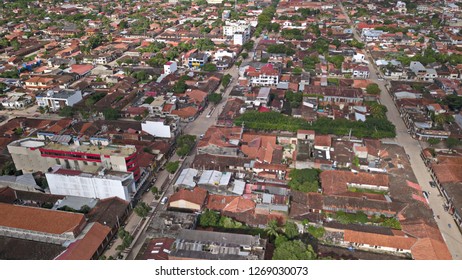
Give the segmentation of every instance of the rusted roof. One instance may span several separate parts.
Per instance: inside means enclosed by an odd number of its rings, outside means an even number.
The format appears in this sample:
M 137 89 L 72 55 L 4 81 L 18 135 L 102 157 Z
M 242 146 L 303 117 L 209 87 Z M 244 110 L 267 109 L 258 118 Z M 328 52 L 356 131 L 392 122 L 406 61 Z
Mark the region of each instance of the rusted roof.
M 373 246 L 377 246 L 407 250 L 410 250 L 417 240 L 416 238 L 410 237 L 390 235 L 385 235 L 373 233 L 362 232 L 360 231 L 344 230 L 344 241 L 362 244 L 367 244 Z

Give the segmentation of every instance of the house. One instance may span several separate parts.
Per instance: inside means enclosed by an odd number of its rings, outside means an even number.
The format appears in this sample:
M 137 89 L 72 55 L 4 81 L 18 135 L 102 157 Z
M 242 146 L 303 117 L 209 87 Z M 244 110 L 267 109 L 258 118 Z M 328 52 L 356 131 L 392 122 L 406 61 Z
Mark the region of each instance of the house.
M 331 155 L 330 150 L 332 144 L 332 140 L 331 136 L 327 135 L 315 135 L 314 138 L 314 150 L 315 158 L 319 158 L 329 160 L 331 159 Z
M 20 109 L 24 108 L 29 105 L 32 101 L 32 97 L 29 95 L 25 93 L 17 92 L 8 92 L 5 97 L 0 98 L 2 106 L 5 108 L 10 109 Z
M 207 196 L 207 190 L 199 187 L 195 187 L 194 189 L 181 189 L 177 192 L 170 196 L 168 202 L 168 206 L 169 210 L 176 209 L 183 211 L 200 212 L 205 203 Z
M 82 94 L 80 90 L 65 90 L 63 89 L 58 91 L 48 90 L 37 94 L 36 99 L 37 105 L 43 107 L 48 107 L 52 111 L 56 111 L 65 107 L 66 105 L 71 107 L 82 100 Z
M 151 239 L 147 245 L 147 247 L 142 256 L 141 259 L 146 260 L 168 260 L 171 247 L 175 240 L 176 239 L 165 237 L 161 237 L 163 238 L 157 238 Z
M 187 66 L 190 68 L 198 68 L 204 66 L 208 61 L 209 56 L 207 53 L 197 52 L 198 51 L 195 52 L 190 54 L 187 60 L 186 66 Z
M 175 73 L 177 70 L 177 62 L 175 61 L 168 61 L 164 66 L 164 74 L 167 75 Z
M 368 67 L 366 66 L 358 66 L 354 68 L 353 69 L 353 77 L 359 78 L 363 78 L 365 79 L 369 78 L 370 72 Z
M 238 155 L 240 148 L 239 144 L 240 144 L 242 136 L 242 128 L 238 127 L 223 127 L 211 126 L 206 132 L 203 138 L 199 142 L 197 146 L 197 153 L 200 154 L 223 155 L 230 156 L 234 156 Z
M 249 83 L 253 86 L 277 86 L 279 82 L 280 72 L 278 68 L 277 68 L 272 64 L 267 64 L 263 66 L 258 71 L 255 67 L 250 67 L 246 70 L 246 74 L 249 80 Z

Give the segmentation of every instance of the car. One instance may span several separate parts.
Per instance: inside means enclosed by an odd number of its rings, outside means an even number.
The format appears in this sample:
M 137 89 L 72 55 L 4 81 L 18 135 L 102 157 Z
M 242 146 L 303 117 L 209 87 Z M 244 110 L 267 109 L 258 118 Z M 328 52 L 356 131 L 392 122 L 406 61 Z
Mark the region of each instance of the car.
M 199 137 L 199 139 L 203 139 L 204 138 L 204 134 L 201 134 Z
M 168 199 L 168 197 L 164 197 L 163 199 L 162 197 L 161 203 L 162 205 L 166 204 L 166 203 Z
M 422 191 L 422 193 L 428 204 L 429 202 L 428 197 L 429 199 L 429 193 L 425 191 Z

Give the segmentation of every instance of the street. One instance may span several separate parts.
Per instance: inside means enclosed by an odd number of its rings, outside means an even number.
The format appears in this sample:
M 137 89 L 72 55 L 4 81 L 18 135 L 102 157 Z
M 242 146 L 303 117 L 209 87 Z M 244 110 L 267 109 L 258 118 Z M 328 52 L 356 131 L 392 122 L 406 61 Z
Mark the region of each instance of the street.
M 429 194 L 429 204 L 435 216 L 439 216 L 439 219 L 435 218 L 441 233 L 454 259 L 462 260 L 462 236 L 454 220 L 450 214 L 445 211 L 443 207 L 444 203 L 443 198 L 438 195 L 437 189 L 432 189 L 429 183 L 432 179 L 420 155 L 421 151 L 421 147 L 419 142 L 410 136 L 397 108 L 385 85 L 389 81 L 383 80 L 378 80 L 376 73 L 379 72 L 374 63 L 369 63 L 370 79 L 379 85 L 381 90 L 380 103 L 388 108 L 387 116 L 388 120 L 392 122 L 395 126 L 397 135 L 395 141 L 404 148 L 409 157 L 413 171 L 421 188 Z M 339 2 L 342 10 L 347 17 L 347 21 L 351 24 L 351 21 L 341 2 Z M 354 34 L 357 40 L 361 41 L 358 35 L 355 26 L 351 25 Z M 373 61 L 369 53 L 365 52 L 366 60 Z
M 153 208 L 147 217 L 143 219 L 133 212 L 128 218 L 124 229 L 134 236 L 134 240 L 130 247 L 123 251 L 123 258 L 132 260 L 135 259 L 147 237 L 146 231 L 152 219 L 162 211 L 166 210 L 168 204 L 159 204 L 163 197 L 169 197 L 174 191 L 172 186 L 175 179 L 183 168 L 189 167 L 194 159 L 196 151 L 196 145 L 190 153 L 190 155 L 185 157 L 175 175 L 170 179 L 169 173 L 165 170 L 159 172 L 156 181 L 154 185 L 160 190 L 164 184 L 167 184 L 164 194 L 157 201 L 151 192 L 148 192 L 143 195 L 141 200 Z M 198 136 L 205 133 L 210 126 L 215 125 L 218 117 L 227 101 L 229 95 L 233 87 L 237 85 L 239 76 L 239 67 L 234 65 L 229 69 L 223 71 L 223 75 L 229 74 L 232 76 L 232 80 L 225 90 L 222 96 L 222 100 L 217 105 L 211 104 L 192 122 L 186 123 L 183 129 L 183 133 Z M 118 245 L 122 244 L 122 240 L 118 237 L 113 243 L 111 247 L 107 249 L 104 255 L 107 257 L 111 256 L 117 258 L 118 252 L 116 249 Z M 175 161 L 180 160 L 179 156 L 174 154 L 169 161 Z M 208 118 L 207 115 L 213 106 L 216 107 L 211 115 Z M 246 59 L 242 61 L 244 63 L 251 61 L 251 55 Z M 257 45 L 261 38 L 255 40 L 254 49 Z

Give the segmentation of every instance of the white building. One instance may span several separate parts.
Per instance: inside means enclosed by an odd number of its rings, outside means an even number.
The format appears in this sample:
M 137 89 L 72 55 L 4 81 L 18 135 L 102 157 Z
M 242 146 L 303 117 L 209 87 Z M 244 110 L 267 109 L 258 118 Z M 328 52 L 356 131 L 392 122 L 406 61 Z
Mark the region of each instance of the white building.
M 233 37 L 234 41 L 236 41 L 235 33 L 236 34 L 240 34 L 237 39 L 243 38 L 242 39 L 242 43 L 244 43 L 250 38 L 251 28 L 251 24 L 244 20 L 239 20 L 237 21 L 226 21 L 224 26 L 223 27 L 223 35 L 226 37 Z
M 81 171 L 64 169 L 59 166 L 55 166 L 52 171 L 46 173 L 46 177 L 50 190 L 51 194 L 62 195 L 67 195 L 103 199 L 113 197 L 115 196 L 125 200 L 130 201 L 136 190 L 134 177 L 132 173 L 105 170 L 104 168 L 97 173 L 85 173 Z
M 152 121 L 147 120 L 146 122 L 141 124 L 142 128 L 142 132 L 143 131 L 153 136 L 163 138 L 169 138 L 173 137 L 173 135 L 171 127 L 168 123 L 167 125 L 164 120 Z
M 12 93 L 7 93 L 7 97 L 1 99 L 1 103 L 4 108 L 11 109 L 20 109 L 24 108 L 31 103 L 32 103 L 32 97 L 26 94 L 27 93 L 14 92 L 10 92 Z
M 47 90 L 36 95 L 36 101 L 38 106 L 47 107 L 52 111 L 56 111 L 66 106 L 70 106 L 71 107 L 82 100 L 82 94 L 80 90 L 58 90 L 60 91 Z
M 177 71 L 177 62 L 175 61 L 168 61 L 164 66 L 164 74 L 167 75 L 174 73 Z

